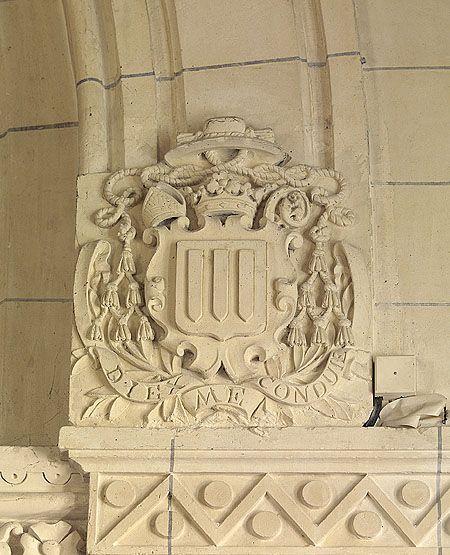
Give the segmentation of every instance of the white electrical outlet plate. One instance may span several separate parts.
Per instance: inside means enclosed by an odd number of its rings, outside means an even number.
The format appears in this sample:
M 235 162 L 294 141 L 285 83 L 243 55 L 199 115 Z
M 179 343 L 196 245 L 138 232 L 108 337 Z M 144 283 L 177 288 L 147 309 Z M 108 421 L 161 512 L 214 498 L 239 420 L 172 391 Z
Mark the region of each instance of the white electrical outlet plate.
M 381 396 L 385 399 L 392 399 L 400 397 L 416 395 L 416 357 L 413 355 L 402 355 L 400 356 L 379 356 L 375 358 L 375 396 Z

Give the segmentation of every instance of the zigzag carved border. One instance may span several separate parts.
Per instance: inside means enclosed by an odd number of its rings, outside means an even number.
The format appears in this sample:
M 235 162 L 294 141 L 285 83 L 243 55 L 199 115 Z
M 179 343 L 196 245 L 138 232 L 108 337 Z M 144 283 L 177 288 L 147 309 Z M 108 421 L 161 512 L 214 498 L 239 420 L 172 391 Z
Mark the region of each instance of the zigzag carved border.
M 407 545 L 418 546 L 435 527 L 438 518 L 437 503 L 433 505 L 417 525 L 411 522 L 370 476 L 366 475 L 343 498 L 319 524 L 314 523 L 310 517 L 276 482 L 270 474 L 265 474 L 220 524 L 214 522 L 188 490 L 187 490 L 174 475 L 171 487 L 172 501 L 176 501 L 184 510 L 191 521 L 213 546 L 224 546 L 228 538 L 266 495 L 276 503 L 294 526 L 314 546 L 320 546 L 338 524 L 347 518 L 352 511 L 368 496 L 375 502 L 395 529 L 402 535 Z M 95 546 L 95 553 L 114 553 L 118 549 L 117 544 L 130 530 L 151 514 L 156 506 L 169 495 L 169 482 L 172 477 L 168 476 L 142 500 L 137 503 Z M 445 516 L 450 510 L 450 488 L 440 497 L 441 517 Z

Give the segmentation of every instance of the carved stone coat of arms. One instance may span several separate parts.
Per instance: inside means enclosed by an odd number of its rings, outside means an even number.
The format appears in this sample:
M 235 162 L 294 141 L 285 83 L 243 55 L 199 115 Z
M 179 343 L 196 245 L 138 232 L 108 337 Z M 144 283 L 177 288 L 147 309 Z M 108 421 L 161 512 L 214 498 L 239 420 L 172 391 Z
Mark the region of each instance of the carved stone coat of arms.
M 76 423 L 127 426 L 247 426 L 258 432 L 269 426 L 337 424 L 360 425 L 368 415 L 370 404 L 370 372 L 364 338 L 367 333 L 367 282 L 359 251 L 343 240 L 341 230 L 354 224 L 354 213 L 342 204 L 350 189 L 339 172 L 302 165 L 288 166 L 289 157 L 275 142 L 271 129 L 253 130 L 236 116 L 210 119 L 201 132 L 178 135 L 177 147 L 166 154 L 165 161 L 143 169 L 120 170 L 106 180 L 102 196 L 109 204 L 93 214 L 96 225 L 104 231 L 100 239 L 82 245 L 76 274 L 75 297 L 76 332 L 72 379 L 73 419 Z

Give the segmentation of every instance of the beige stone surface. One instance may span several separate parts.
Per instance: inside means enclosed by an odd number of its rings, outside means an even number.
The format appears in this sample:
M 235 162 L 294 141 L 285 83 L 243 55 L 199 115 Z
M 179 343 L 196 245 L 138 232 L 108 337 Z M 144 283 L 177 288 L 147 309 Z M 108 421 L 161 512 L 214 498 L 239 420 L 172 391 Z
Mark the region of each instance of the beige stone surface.
M 353 461 L 353 468 L 363 472 L 369 470 L 375 452 L 380 464 L 376 471 L 385 474 L 391 472 L 394 459 L 398 462 L 399 453 L 403 458 L 401 463 L 406 472 L 436 472 L 439 436 L 441 440 L 443 453 L 448 451 L 450 443 L 448 428 L 431 428 L 423 431 L 380 428 L 318 428 L 290 427 L 268 430 L 266 435 L 260 436 L 244 428 L 228 430 L 199 429 L 195 430 L 139 429 L 132 431 L 118 428 L 78 427 L 69 426 L 61 430 L 59 446 L 63 451 L 67 450 L 73 459 L 83 464 L 83 468 L 88 472 L 106 468 L 120 474 L 123 462 L 117 456 L 121 450 L 134 453 L 129 468 L 139 472 L 152 468 L 159 472 L 170 471 L 170 456 L 173 449 L 172 440 L 175 440 L 175 453 L 174 470 L 195 471 L 217 470 L 217 460 L 221 461 L 220 472 L 236 472 L 236 464 L 242 464 L 242 470 L 264 471 L 268 469 L 274 460 L 278 460 L 280 469 L 303 470 L 310 472 L 341 469 L 339 461 L 333 461 L 337 452 L 342 461 Z M 449 461 L 444 458 L 442 471 L 449 471 Z M 258 459 L 255 454 L 266 451 L 265 455 Z M 210 457 L 200 456 L 208 451 L 212 453 Z M 290 459 L 284 455 L 298 453 Z M 154 456 L 148 456 L 151 450 Z
M 371 150 L 371 178 L 373 182 L 384 181 L 418 182 L 427 181 L 448 181 L 450 163 L 446 147 L 450 138 L 450 116 L 447 99 L 450 82 L 450 71 L 408 71 L 398 70 L 394 71 L 365 72 L 365 85 L 367 93 L 367 100 L 369 131 Z
M 293 155 L 293 162 L 337 170 L 349 181 L 351 193 L 343 202 L 358 213 L 354 227 L 337 231 L 332 241 L 347 241 L 362 252 L 350 274 L 365 290 L 355 298 L 355 343 L 368 354 L 358 362 L 364 367 L 370 356 L 416 356 L 417 393 L 450 395 L 449 380 L 448 196 L 449 170 L 449 12 L 446 0 L 274 0 L 101 0 L 9 0 L 0 2 L 2 96 L 0 138 L 2 175 L 0 275 L 0 443 L 55 444 L 59 428 L 67 422 L 71 302 L 42 302 L 72 296 L 75 176 L 79 167 L 77 247 L 96 240 L 111 242 L 113 273 L 120 257 L 117 228 L 97 228 L 94 217 L 99 209 L 116 210 L 102 197 L 105 181 L 114 169 L 151 166 L 176 146 L 176 133 L 200 130 L 205 119 L 229 113 L 244 117 L 253 129 L 272 127 L 280 144 Z M 82 350 L 89 319 L 86 312 L 73 344 L 72 418 L 77 424 L 108 425 L 101 430 L 78 426 L 62 432 L 61 445 L 91 473 L 90 554 L 127 555 L 148 552 L 188 555 L 223 553 L 227 555 L 320 553 L 326 555 L 444 554 L 450 550 L 448 430 L 344 429 L 338 408 L 307 421 L 317 429 L 296 428 L 289 412 L 266 428 L 177 430 L 186 413 L 170 403 L 158 416 L 171 430 L 114 429 L 123 425 L 151 425 L 148 407 L 132 422 L 125 399 L 132 389 L 136 401 L 153 388 L 141 384 L 142 374 L 128 374 L 136 359 L 117 362 L 111 352 L 123 353 L 124 343 L 99 356 L 98 339 Z M 65 484 L 33 457 L 40 448 L 23 451 L 0 447 L 0 552 L 10 553 L 24 537 L 25 553 L 75 554 L 71 525 L 86 518 L 86 490 L 76 471 Z M 140 205 L 129 211 L 139 234 L 151 228 L 167 205 L 179 216 L 183 200 L 166 186 L 159 202 L 147 202 L 143 223 Z M 153 252 L 148 244 L 132 248 L 138 271 L 128 273 L 145 283 L 153 316 L 162 290 L 144 275 Z M 78 284 L 110 278 L 101 248 L 84 269 Z M 239 385 L 220 377 L 235 397 L 218 398 L 218 386 L 196 398 L 208 414 L 218 400 L 240 401 Z M 346 403 L 366 398 L 365 417 L 371 405 L 368 381 L 361 390 L 349 379 Z M 223 318 L 226 296 L 216 295 L 215 314 Z M 23 126 L 56 126 L 67 121 L 72 128 L 25 130 Z M 321 182 L 329 192 L 336 192 L 336 180 Z M 136 187 L 136 178 L 128 177 L 119 187 Z M 365 275 L 374 270 L 372 298 Z M 305 257 L 314 247 L 304 232 Z M 286 260 L 278 253 L 275 266 L 284 269 Z M 239 426 L 249 425 L 234 406 Z M 136 304 L 137 287 L 130 292 L 129 302 Z M 50 522 L 32 529 L 30 520 Z M 223 253 L 218 253 L 217 268 L 224 267 Z M 206 241 L 225 240 L 211 232 Z M 190 314 L 198 315 L 198 306 L 192 301 Z M 172 334 L 174 322 L 161 320 Z M 127 339 L 127 326 L 121 321 L 121 334 Z M 369 315 L 373 299 L 376 316 Z M 191 340 L 204 348 L 194 333 Z M 288 57 L 297 61 L 269 61 Z M 279 241 L 279 231 L 269 239 Z
M 1 132 L 10 127 L 47 124 L 77 120 L 76 102 L 72 80 L 72 76 L 62 4 L 57 0 L 47 0 L 43 3 L 32 0 L 22 0 L 18 2 L 3 2 L 1 6 L 0 26 L 2 35 L 2 76 L 8 108 L 2 114 Z M 45 36 L 41 31 L 45 28 Z
M 59 449 L 38 446 L 30 447 L 9 447 L 0 447 L 0 527 L 10 521 L 17 521 L 22 524 L 40 520 L 55 521 L 63 519 L 77 525 L 80 530 L 84 529 L 87 512 L 88 486 L 77 464 L 62 460 Z
M 12 133 L 4 139 L 7 143 L 8 162 L 6 168 L 7 180 L 4 186 L 6 194 L 7 247 L 8 296 L 12 298 L 70 298 L 72 289 L 74 260 L 73 245 L 75 230 L 75 207 L 76 193 L 74 189 L 74 181 L 77 171 L 77 129 L 69 128 Z
M 275 10 L 272 0 L 249 0 L 245 2 L 238 0 L 211 1 L 207 0 L 176 0 L 175 4 L 182 55 L 182 60 L 184 68 L 271 59 L 294 56 L 299 56 L 292 3 L 286 0 L 278 0 Z M 201 33 L 192 32 L 201 25 Z M 220 33 L 217 25 L 220 20 Z
M 105 100 L 108 95 L 101 84 L 91 81 L 86 81 L 81 83 L 77 86 L 79 127 L 79 151 L 80 165 L 79 170 L 81 174 L 104 171 L 110 166 L 110 156 L 108 142 L 108 128 L 104 123 L 107 119 L 107 109 L 105 104 Z
M 70 324 L 72 308 L 71 303 L 39 302 L 9 302 L 2 305 L 4 332 L 2 339 L 2 377 L 1 430 L 0 443 L 4 445 L 56 445 L 59 428 L 67 422 L 68 414 L 68 374 L 70 355 Z
M 450 14 L 445 0 L 429 0 L 425 2 L 420 0 L 355 0 L 360 30 L 361 46 L 369 67 L 391 67 L 406 66 L 410 67 L 425 66 L 448 66 L 450 62 L 450 41 L 447 30 L 450 23 Z
M 255 66 L 219 69 L 209 72 L 192 72 L 184 75 L 186 106 L 188 129 L 193 131 L 201 127 L 206 119 L 224 114 L 239 115 L 256 127 L 263 127 L 267 125 L 267 114 L 271 114 L 270 123 L 279 143 L 284 145 L 295 162 L 303 164 L 303 119 L 301 105 L 292 100 L 296 98 L 300 100 L 302 92 L 299 80 L 298 62 L 285 62 Z M 222 94 L 225 89 L 227 94 Z
M 360 554 L 367 550 L 378 555 L 391 548 L 405 554 L 421 552 L 430 554 L 440 546 L 448 547 L 450 539 L 447 529 L 438 524 L 439 514 L 444 519 L 448 512 L 448 429 L 429 429 L 421 432 L 387 429 L 334 430 L 295 428 L 272 430 L 264 437 L 259 437 L 246 430 L 211 431 L 206 429 L 187 432 L 162 430 L 109 430 L 64 428 L 61 434 L 60 445 L 92 475 L 91 519 L 88 530 L 88 551 L 94 554 L 112 550 L 118 553 L 163 553 L 169 547 L 176 553 L 248 553 L 250 549 L 257 553 L 310 553 L 329 554 L 342 547 L 349 554 Z
M 85 79 L 101 82 L 105 85 L 114 82 L 119 76 L 118 51 L 115 27 L 114 14 L 111 1 L 94 4 L 88 0 L 80 0 L 76 2 L 66 0 L 59 3 L 63 6 L 73 69 L 76 83 Z
M 450 308 L 447 303 L 442 305 L 405 303 L 392 304 L 379 304 L 374 310 L 375 331 L 374 354 L 378 355 L 417 354 L 417 392 L 426 393 L 436 392 L 450 398 L 450 390 L 448 377 L 450 348 L 448 337 L 450 330 Z
M 450 226 L 446 223 L 450 202 L 450 186 L 414 185 L 383 186 L 375 184 L 372 190 L 374 206 L 374 212 L 375 302 L 446 303 L 450 298 L 450 282 L 446 277 L 450 271 Z
M 329 67 L 332 107 L 333 157 L 333 163 L 336 168 L 345 175 L 352 185 L 352 197 L 358 216 L 352 241 L 356 245 L 366 254 L 366 261 L 370 266 L 370 252 L 372 240 L 371 206 L 369 189 L 369 171 L 368 162 L 369 156 L 367 140 L 367 118 L 364 94 L 362 88 L 362 79 L 361 66 L 358 58 L 353 56 L 348 57 L 344 56 L 328 59 Z
M 77 138 L 77 106 L 62 3 L 58 1 L 38 2 L 26 0 L 22 2 L 2 2 L 0 6 L 1 64 L 3 91 L 0 113 L 0 129 L 2 181 L 1 191 L 2 245 L 0 256 L 2 271 L 0 290 L 2 323 L 0 378 L 2 384 L 0 396 L 1 417 L 0 428 L 1 442 L 25 444 L 30 442 L 56 443 L 56 432 L 65 418 L 57 422 L 61 412 L 52 419 L 64 403 L 67 395 L 59 380 L 63 379 L 65 363 L 59 353 L 69 344 L 64 339 L 64 324 L 66 316 L 56 309 L 50 318 L 51 305 L 36 307 L 34 303 L 17 303 L 10 300 L 70 299 L 72 287 L 75 194 L 73 183 L 78 167 Z M 47 395 L 54 377 L 55 386 L 49 400 Z
M 129 75 L 152 72 L 154 68 L 152 56 L 152 42 L 153 38 L 150 31 L 148 17 L 149 17 L 145 0 L 131 0 L 127 1 L 119 0 L 112 0 L 111 6 L 114 22 L 118 55 L 120 63 L 120 71 L 122 75 Z
M 7 220 L 6 203 L 7 205 L 7 194 L 6 187 L 2 187 L 0 190 L 0 234 L 3 238 L 7 236 L 8 229 Z M 5 268 L 0 274 L 0 303 L 7 297 L 7 286 L 8 282 L 7 273 L 7 268 Z M 6 265 L 8 247 L 7 242 L 4 240 L 0 242 L 0 260 L 5 267 Z M 6 144 L 0 140 L 0 163 L 3 168 L 6 163 L 7 153 Z
M 326 40 L 327 53 L 332 56 L 333 54 L 342 53 L 359 52 L 358 30 L 355 23 L 355 15 L 354 4 L 352 0 L 321 0 L 320 5 Z
M 157 156 L 156 151 L 156 142 L 151 139 L 157 135 L 157 115 L 154 111 L 154 99 L 156 95 L 155 89 L 157 85 L 154 77 L 143 77 L 139 78 L 124 80 L 121 89 L 122 93 L 123 111 L 123 133 L 124 163 L 125 167 L 132 167 L 145 165 L 155 160 Z

